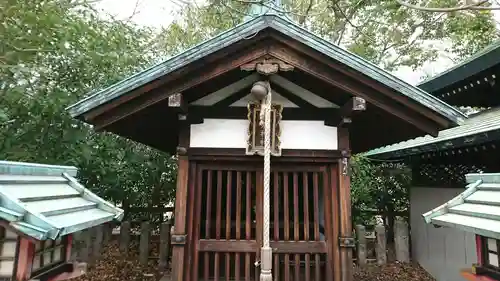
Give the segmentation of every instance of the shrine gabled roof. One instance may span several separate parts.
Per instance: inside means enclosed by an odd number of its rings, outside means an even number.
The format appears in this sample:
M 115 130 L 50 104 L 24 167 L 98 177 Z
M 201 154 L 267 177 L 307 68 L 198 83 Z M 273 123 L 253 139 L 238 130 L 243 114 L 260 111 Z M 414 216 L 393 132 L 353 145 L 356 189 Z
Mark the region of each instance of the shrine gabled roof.
M 389 87 L 411 100 L 428 108 L 455 124 L 461 123 L 466 117 L 459 111 L 422 90 L 403 81 L 364 59 L 341 48 L 317 36 L 296 24 L 277 15 L 262 15 L 237 26 L 185 51 L 150 68 L 129 77 L 115 84 L 96 92 L 68 108 L 71 115 L 76 117 L 113 100 L 131 91 L 179 69 L 191 63 L 201 59 L 239 41 L 248 39 L 265 29 L 270 28 L 290 37 L 307 46 Z
M 428 135 L 371 150 L 362 155 L 383 159 L 393 159 L 430 152 L 479 144 L 497 139 L 500 139 L 500 108 L 493 108 L 473 115 L 467 119 L 464 123 L 458 126 L 440 131 L 437 137 L 433 137 Z
M 15 230 L 39 240 L 53 239 L 114 220 L 121 220 L 123 216 L 123 211 L 104 200 L 82 186 L 75 178 L 77 171 L 76 167 L 46 165 L 5 161 L 0 161 L 0 219 L 4 220 Z
M 500 173 L 485 173 L 483 174 L 466 174 L 466 180 L 468 184 L 466 190 L 454 198 L 442 205 L 424 214 L 423 217 L 426 223 L 432 224 L 437 226 L 450 227 L 492 238 L 500 239 Z

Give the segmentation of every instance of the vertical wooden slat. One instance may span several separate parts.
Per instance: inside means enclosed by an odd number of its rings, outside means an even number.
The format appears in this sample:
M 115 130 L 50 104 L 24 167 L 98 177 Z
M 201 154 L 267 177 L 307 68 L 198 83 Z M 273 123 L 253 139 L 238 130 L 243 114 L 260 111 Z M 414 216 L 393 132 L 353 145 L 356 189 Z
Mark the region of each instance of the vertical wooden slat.
M 246 240 L 250 240 L 251 238 L 251 210 L 252 200 L 251 195 L 252 185 L 251 172 L 247 170 L 246 175 L 246 209 L 245 213 L 246 217 L 245 228 L 245 236 Z M 246 253 L 245 256 L 245 281 L 250 281 L 251 276 L 250 275 L 250 253 Z
M 206 197 L 207 201 L 206 202 L 206 216 L 205 235 L 205 239 L 210 239 L 210 231 L 211 215 L 212 201 L 213 203 L 212 196 L 212 172 L 211 170 L 207 170 L 207 193 Z M 210 254 L 207 252 L 205 252 L 204 257 L 204 280 L 207 281 L 209 280 L 210 271 L 209 267 L 210 263 Z
M 327 241 L 327 249 L 326 272 L 326 276 L 327 280 L 332 280 L 333 277 L 333 275 L 337 274 L 338 270 L 334 265 L 334 260 L 333 255 L 334 251 L 338 251 L 338 247 L 334 245 L 338 242 L 334 234 L 334 226 L 335 224 L 332 217 L 339 215 L 335 208 L 332 208 L 332 194 L 333 192 L 328 174 L 323 173 L 323 180 L 324 202 L 325 234 Z M 333 168 L 330 175 L 333 178 Z M 340 280 L 334 278 L 333 280 L 340 281 Z
M 236 240 L 240 240 L 241 238 L 241 207 L 242 209 L 241 198 L 242 197 L 241 190 L 242 186 L 241 185 L 241 180 L 242 180 L 240 171 L 237 171 L 236 176 L 236 180 L 237 184 L 236 189 L 236 203 L 235 201 L 236 209 Z M 239 253 L 235 253 L 235 280 L 238 281 L 240 280 L 240 255 Z
M 227 171 L 227 178 L 226 211 L 226 240 L 230 240 L 231 238 L 231 199 L 232 177 L 232 171 Z M 225 257 L 225 262 L 226 260 L 225 269 L 226 281 L 229 281 L 230 275 L 230 268 L 231 270 L 230 261 L 230 254 L 226 252 Z
M 216 200 L 217 204 L 216 215 L 216 240 L 220 240 L 221 238 L 221 228 L 222 206 L 223 203 L 222 198 L 222 171 L 218 169 L 217 174 L 217 191 Z M 217 252 L 215 253 L 214 270 L 214 281 L 218 281 L 219 273 L 219 253 Z
M 318 177 L 318 173 L 314 171 L 313 176 L 313 205 L 314 227 L 314 237 L 315 241 L 320 241 L 319 220 L 319 192 Z M 320 259 L 320 254 L 315 254 L 315 280 L 317 281 L 321 280 Z
M 262 230 L 263 232 L 263 173 L 258 171 L 256 182 L 256 223 L 257 221 L 256 230 L 256 237 L 257 245 L 259 245 L 259 249 L 256 254 L 256 260 L 260 261 L 260 248 L 262 245 L 263 235 Z M 255 277 L 259 279 L 260 273 L 259 267 L 255 267 Z
M 275 241 L 279 241 L 279 189 L 279 174 L 278 172 L 274 172 L 274 196 L 273 200 L 274 216 L 274 239 Z M 274 275 L 275 280 L 279 280 L 279 255 L 275 254 L 273 275 Z
M 299 223 L 299 200 L 298 202 L 299 197 L 298 180 L 298 176 L 297 172 L 293 172 L 293 197 L 294 213 L 293 211 L 294 217 L 294 238 L 295 242 L 300 240 Z M 295 280 L 300 280 L 300 256 L 297 254 L 294 255 L 295 259 Z
M 288 193 L 289 189 L 289 174 L 286 172 L 283 173 L 284 182 L 283 187 L 284 201 L 283 205 L 284 211 L 284 239 L 285 241 L 289 241 L 290 237 L 289 236 L 290 225 L 289 224 L 289 201 L 288 203 L 289 195 Z M 284 274 L 285 280 L 290 280 L 290 265 L 289 254 L 285 254 L 284 257 Z
M 304 206 L 304 239 L 305 241 L 309 241 L 309 196 L 308 173 L 304 171 L 303 176 L 303 189 L 304 198 L 303 196 Z M 305 281 L 310 281 L 311 276 L 310 269 L 310 254 L 305 254 Z
M 193 248 L 194 256 L 192 275 L 192 280 L 199 280 L 198 276 L 199 272 L 199 259 L 198 242 L 200 234 L 201 218 L 202 193 L 203 187 L 202 189 L 203 181 L 203 170 L 198 167 L 197 175 L 196 179 L 197 183 L 195 188 L 196 192 L 194 203 L 195 204 L 194 227 L 193 240 L 196 242 L 193 244 L 194 250 Z

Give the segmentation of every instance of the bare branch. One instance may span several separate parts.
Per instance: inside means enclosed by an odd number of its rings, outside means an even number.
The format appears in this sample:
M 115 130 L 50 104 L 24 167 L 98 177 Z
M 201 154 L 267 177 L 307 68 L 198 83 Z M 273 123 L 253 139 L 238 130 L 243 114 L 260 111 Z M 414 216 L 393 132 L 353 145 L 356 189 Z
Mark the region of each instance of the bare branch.
M 453 12 L 467 10 L 500 10 L 500 7 L 487 7 L 482 5 L 489 4 L 489 0 L 481 0 L 475 3 L 462 5 L 460 6 L 455 7 L 437 8 L 425 7 L 417 5 L 415 5 L 405 2 L 402 0 L 396 0 L 400 5 L 413 9 L 429 12 Z

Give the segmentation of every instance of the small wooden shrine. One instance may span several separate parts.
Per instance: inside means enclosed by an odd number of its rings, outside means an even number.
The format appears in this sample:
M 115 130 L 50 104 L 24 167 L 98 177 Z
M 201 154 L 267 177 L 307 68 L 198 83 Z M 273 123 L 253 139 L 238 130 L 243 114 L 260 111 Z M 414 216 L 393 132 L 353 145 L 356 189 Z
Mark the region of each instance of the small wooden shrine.
M 376 66 L 318 37 L 286 19 L 274 14 L 265 14 L 256 17 L 159 64 L 95 93 L 69 108 L 71 115 L 90 124 L 97 130 L 106 130 L 167 152 L 178 153 L 178 172 L 173 243 L 173 281 L 218 280 L 270 280 L 292 281 L 352 280 L 352 248 L 354 244 L 351 222 L 350 185 L 348 161 L 351 154 L 424 134 L 436 135 L 442 129 L 452 127 L 463 121 L 464 115 L 441 101 L 385 72 Z
M 365 153 L 367 157 L 391 161 L 402 160 L 412 167 L 412 186 L 410 190 L 410 218 L 412 233 L 412 245 L 413 259 L 418 262 L 438 280 L 459 280 L 461 275 L 468 280 L 500 280 L 500 272 L 497 243 L 499 245 L 498 229 L 500 193 L 498 191 L 500 164 L 498 157 L 500 145 L 500 103 L 497 80 L 500 74 L 500 41 L 497 41 L 469 59 L 438 76 L 419 85 L 423 89 L 429 90 L 434 95 L 453 105 L 481 108 L 479 112 L 472 114 L 459 126 L 440 131 L 437 136 L 425 136 L 378 148 Z M 446 228 L 435 229 L 429 225 L 446 226 Z M 478 254 L 470 254 L 473 250 Z
M 77 171 L 76 167 L 46 165 L 18 162 L 0 161 L 0 280 L 15 280 L 19 281 L 32 280 L 49 281 L 63 280 L 80 274 L 70 259 L 72 244 L 72 233 L 117 220 L 121 220 L 123 216 L 123 211 L 97 196 L 82 186 L 75 178 Z

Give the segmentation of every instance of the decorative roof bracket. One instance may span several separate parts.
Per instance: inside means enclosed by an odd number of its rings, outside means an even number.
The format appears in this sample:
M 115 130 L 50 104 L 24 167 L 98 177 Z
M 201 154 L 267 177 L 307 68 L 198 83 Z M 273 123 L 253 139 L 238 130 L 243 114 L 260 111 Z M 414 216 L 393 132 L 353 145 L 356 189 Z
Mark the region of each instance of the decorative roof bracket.
M 274 74 L 278 73 L 280 71 L 290 71 L 294 70 L 294 67 L 278 59 L 268 55 L 257 59 L 249 63 L 240 66 L 240 69 L 244 71 L 256 71 L 260 74 L 268 76 Z

